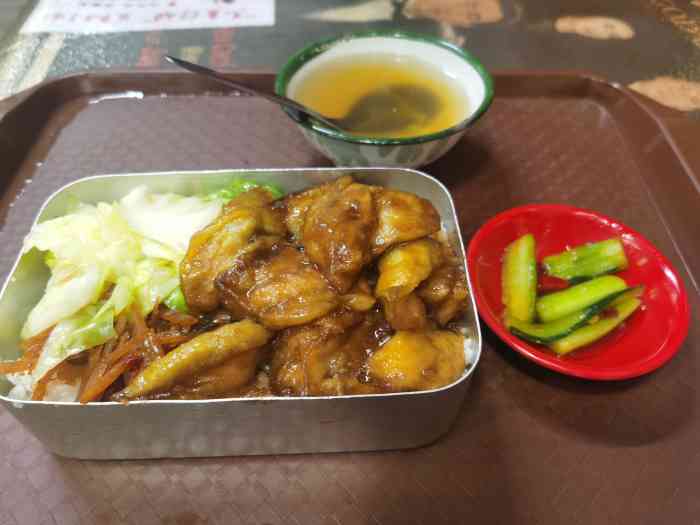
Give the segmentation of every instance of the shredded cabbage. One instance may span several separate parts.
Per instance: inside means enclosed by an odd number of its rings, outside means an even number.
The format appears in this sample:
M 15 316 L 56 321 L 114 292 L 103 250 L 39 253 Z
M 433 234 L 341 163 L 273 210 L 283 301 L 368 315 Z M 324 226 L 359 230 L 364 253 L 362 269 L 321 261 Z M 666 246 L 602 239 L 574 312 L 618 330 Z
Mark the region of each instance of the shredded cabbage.
M 164 304 L 169 308 L 176 311 L 184 313 L 188 313 L 189 311 L 184 295 L 180 286 L 178 286 L 165 299 Z
M 20 335 L 24 340 L 54 326 L 31 375 L 32 387 L 46 373 L 66 358 L 114 338 L 114 319 L 133 303 L 144 316 L 179 287 L 178 265 L 184 256 L 191 235 L 211 222 L 220 213 L 222 201 L 206 201 L 202 198 L 150 193 L 145 187 L 138 187 L 116 204 L 81 205 L 73 213 L 37 224 L 25 240 L 23 252 L 35 249 L 45 252 L 45 260 L 51 272 L 44 295 L 30 312 Z
M 132 275 L 136 261 L 143 257 L 140 237 L 131 230 L 126 222 L 112 205 L 101 203 L 95 206 L 83 205 L 76 212 L 36 225 L 25 239 L 22 251 L 26 252 L 34 248 L 48 253 L 45 259 L 52 272 L 44 295 L 29 315 L 21 334 L 24 339 L 35 335 L 59 321 L 73 315 L 82 308 L 95 302 L 101 297 L 107 287 L 117 282 L 120 277 Z
M 115 206 L 104 203 L 96 205 L 83 205 L 74 213 L 37 224 L 25 239 L 23 251 L 28 251 L 33 248 L 50 253 L 50 266 L 67 265 L 75 267 L 88 266 L 97 266 L 103 270 L 107 279 L 114 279 L 114 276 L 128 274 L 131 270 L 130 265 L 136 257 L 140 257 L 141 247 L 141 239 L 129 226 L 126 220 L 118 212 Z
M 110 308 L 103 310 L 97 305 L 89 305 L 79 312 L 72 316 L 59 322 L 53 329 L 43 348 L 38 360 L 31 374 L 31 383 L 32 387 L 48 372 L 68 357 L 107 341 L 116 335 L 114 329 L 114 310 Z
M 119 204 L 120 210 L 131 228 L 139 234 L 154 243 L 160 243 L 171 249 L 176 254 L 183 257 L 187 249 L 191 236 L 209 224 L 219 215 L 222 205 L 221 200 L 207 200 L 197 197 L 185 197 L 173 194 L 158 194 L 150 193 L 146 187 L 140 187 L 135 189 L 122 199 Z
M 276 186 L 267 184 L 260 184 L 255 182 L 242 179 L 235 179 L 226 187 L 212 193 L 205 197 L 206 200 L 221 200 L 225 202 L 228 202 L 239 195 L 252 189 L 260 187 L 267 191 L 276 199 L 282 197 L 284 194 L 281 189 Z
M 148 314 L 157 304 L 169 296 L 175 289 L 179 287 L 179 274 L 177 265 L 169 261 L 154 259 L 146 259 L 138 263 L 134 276 L 135 288 L 141 311 L 144 316 Z
M 103 289 L 105 278 L 104 274 L 99 267 L 72 266 L 67 264 L 55 267 L 47 285 L 45 293 L 29 314 L 21 333 L 23 339 L 31 337 L 54 325 L 59 321 L 68 317 L 98 299 Z
M 142 186 L 133 190 L 116 204 L 72 205 L 72 212 L 64 216 L 37 224 L 25 239 L 23 253 L 35 249 L 44 252 L 44 259 L 51 272 L 44 295 L 30 312 L 20 334 L 24 340 L 54 326 L 31 374 L 13 374 L 7 376 L 16 386 L 16 393 L 31 391 L 38 381 L 49 371 L 65 359 L 82 351 L 104 343 L 115 337 L 114 322 L 118 315 L 134 304 L 145 318 L 161 301 L 180 311 L 186 311 L 187 307 L 179 285 L 179 265 L 185 254 L 192 235 L 209 224 L 218 216 L 224 203 L 234 196 L 259 185 L 235 180 L 230 187 L 203 197 L 185 197 L 173 194 L 155 194 Z M 276 188 L 265 187 L 276 196 L 282 195 Z

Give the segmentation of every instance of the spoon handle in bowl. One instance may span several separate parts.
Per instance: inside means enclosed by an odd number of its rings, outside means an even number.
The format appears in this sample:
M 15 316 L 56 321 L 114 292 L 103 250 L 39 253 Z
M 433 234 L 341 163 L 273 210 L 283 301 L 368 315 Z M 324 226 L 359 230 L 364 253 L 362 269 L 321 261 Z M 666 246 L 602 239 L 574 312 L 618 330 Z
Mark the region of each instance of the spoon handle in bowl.
M 340 127 L 331 120 L 309 109 L 286 97 L 253 89 L 246 86 L 230 80 L 216 71 L 209 68 L 167 55 L 165 58 L 172 63 L 190 72 L 206 76 L 216 81 L 245 93 L 263 98 L 288 108 L 295 113 L 295 117 L 299 120 L 304 120 L 310 116 L 327 126 L 337 130 L 343 131 Z

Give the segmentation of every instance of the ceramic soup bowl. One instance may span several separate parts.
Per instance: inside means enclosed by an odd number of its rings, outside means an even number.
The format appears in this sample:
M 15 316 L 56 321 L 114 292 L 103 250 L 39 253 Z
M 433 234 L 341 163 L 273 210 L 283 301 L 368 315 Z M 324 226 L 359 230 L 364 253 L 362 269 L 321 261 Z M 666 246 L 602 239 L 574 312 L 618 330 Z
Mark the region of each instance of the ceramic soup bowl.
M 314 43 L 293 55 L 277 75 L 275 87 L 276 93 L 294 99 L 299 86 L 309 74 L 337 61 L 351 59 L 355 56 L 383 53 L 398 57 L 406 56 L 426 62 L 437 68 L 464 91 L 466 102 L 462 119 L 458 124 L 434 133 L 405 138 L 373 138 L 344 133 L 324 126 L 310 119 L 301 119 L 295 114 L 288 112 L 308 141 L 321 153 L 340 166 L 418 167 L 435 161 L 456 144 L 468 128 L 486 112 L 493 98 L 493 83 L 490 75 L 476 58 L 466 51 L 446 41 L 425 36 L 398 32 L 373 32 L 348 35 Z

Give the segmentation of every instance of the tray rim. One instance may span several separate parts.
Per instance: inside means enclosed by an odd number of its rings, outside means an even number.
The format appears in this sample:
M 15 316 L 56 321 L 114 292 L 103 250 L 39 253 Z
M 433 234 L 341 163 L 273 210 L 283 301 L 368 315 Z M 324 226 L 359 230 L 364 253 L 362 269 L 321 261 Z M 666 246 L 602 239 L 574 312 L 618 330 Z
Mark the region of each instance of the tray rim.
M 89 71 L 80 71 L 45 79 L 35 85 L 0 99 L 0 128 L 7 117 L 19 111 L 31 104 L 33 98 L 45 90 L 66 83 L 76 83 L 79 89 L 64 100 L 52 101 L 55 106 L 86 96 L 117 92 L 120 90 L 98 85 L 113 80 L 124 82 L 133 82 L 155 78 L 170 79 L 195 78 L 195 84 L 206 86 L 206 90 L 196 94 L 224 96 L 235 91 L 223 87 L 219 84 L 177 69 L 160 67 L 146 70 L 123 68 L 97 69 Z M 626 99 L 658 129 L 678 160 L 684 173 L 690 180 L 700 198 L 700 166 L 694 167 L 687 159 L 669 127 L 659 113 L 665 113 L 667 119 L 676 119 L 693 122 L 683 111 L 662 105 L 644 94 L 636 92 L 621 84 L 584 69 L 496 69 L 490 70 L 495 84 L 494 99 L 509 97 L 498 90 L 499 79 L 511 77 L 520 79 L 533 78 L 579 82 L 586 82 L 592 85 L 602 86 L 615 92 Z M 263 80 L 269 82 L 269 87 L 272 91 L 276 72 L 269 68 L 226 68 L 221 70 L 222 75 L 234 77 L 244 76 L 258 81 Z M 191 89 L 181 93 L 172 93 L 173 96 L 181 94 L 193 94 Z M 143 92 L 146 97 L 156 94 Z
M 164 77 L 181 78 L 193 75 L 178 69 L 164 67 L 141 69 L 119 67 L 110 69 L 101 68 L 88 71 L 78 71 L 48 78 L 32 86 L 0 98 L 0 118 L 24 102 L 27 98 L 51 85 L 68 82 L 83 82 L 84 92 L 75 96 L 88 96 L 88 85 L 90 79 L 101 80 L 118 79 L 123 76 L 127 80 L 152 77 Z M 498 68 L 488 70 L 495 77 L 537 77 L 553 79 L 557 78 L 592 82 L 603 85 L 624 94 L 630 98 L 635 99 L 638 105 L 644 107 L 648 103 L 652 108 L 650 116 L 656 120 L 658 119 L 652 110 L 660 110 L 679 117 L 686 117 L 685 112 L 660 104 L 646 95 L 634 91 L 622 84 L 585 69 L 549 69 Z M 269 68 L 228 68 L 219 69 L 224 76 L 269 77 L 271 81 L 278 73 Z M 200 79 L 203 85 L 211 86 L 211 93 L 228 93 L 236 91 L 205 79 Z M 102 89 L 103 93 L 112 91 Z M 499 96 L 498 91 L 494 95 Z
M 164 78 L 183 78 L 193 74 L 175 69 L 162 67 L 145 70 L 123 68 L 99 69 L 69 73 L 45 79 L 35 85 L 0 99 L 0 122 L 11 112 L 23 105 L 35 94 L 57 84 L 76 82 L 80 87 L 82 92 L 78 92 L 68 99 L 78 98 L 94 94 L 115 92 L 111 89 L 90 89 L 91 81 L 101 81 L 113 79 L 134 81 L 140 79 L 163 77 Z M 675 118 L 687 118 L 686 113 L 676 109 L 662 105 L 644 94 L 636 92 L 617 82 L 605 78 L 591 71 L 580 69 L 516 69 L 497 69 L 489 70 L 496 82 L 498 78 L 509 77 L 555 79 L 586 81 L 604 86 L 620 93 L 630 100 L 660 127 L 666 130 L 665 137 L 670 141 L 674 140 L 662 119 L 655 113 L 662 111 Z M 225 68 L 220 70 L 223 75 L 232 77 L 247 76 L 252 78 L 269 77 L 267 80 L 273 81 L 277 74 L 274 70 L 267 68 Z M 207 95 L 233 93 L 235 90 L 225 88 L 215 82 L 200 79 L 202 85 L 208 86 Z M 494 97 L 503 97 L 496 88 Z M 251 96 L 242 93 L 241 96 Z
M 445 185 L 433 176 L 415 169 L 387 167 L 312 167 L 310 168 L 245 168 L 202 170 L 189 170 L 103 174 L 88 176 L 67 183 L 47 197 L 34 215 L 30 230 L 38 223 L 43 213 L 53 200 L 76 185 L 87 182 L 100 180 L 142 177 L 166 177 L 176 175 L 188 175 L 211 176 L 240 173 L 250 174 L 283 172 L 288 173 L 310 172 L 314 173 L 373 172 L 408 172 L 420 178 L 427 179 L 442 191 L 447 198 L 451 214 L 456 226 L 455 232 L 469 293 L 469 303 L 473 320 L 473 361 L 458 379 L 447 385 L 429 390 L 372 394 L 359 394 L 336 396 L 280 396 L 236 397 L 209 399 L 164 400 L 141 400 L 131 401 L 127 404 L 119 402 L 107 402 L 82 404 L 78 402 L 31 400 L 16 399 L 0 393 L 0 403 L 17 405 L 64 406 L 76 406 L 93 407 L 165 404 L 169 406 L 187 404 L 202 405 L 237 402 L 270 402 L 284 400 L 289 402 L 303 400 L 311 401 L 326 400 L 364 399 L 368 400 L 377 399 L 414 397 L 419 396 L 424 397 L 444 393 L 456 388 L 469 381 L 478 367 L 483 349 L 483 339 L 476 299 L 473 290 L 467 259 L 467 253 L 459 224 L 456 208 L 451 193 Z M 0 301 L 4 296 L 23 257 L 24 252 L 21 247 L 0 289 Z
M 32 105 L 33 98 L 46 90 L 67 83 L 75 83 L 77 87 L 66 99 L 52 100 L 51 112 L 57 106 L 79 98 L 123 91 L 110 85 L 109 81 L 128 83 L 160 78 L 164 80 L 190 78 L 194 84 L 207 87 L 202 92 L 190 88 L 178 94 L 177 81 L 169 86 L 173 96 L 189 94 L 225 96 L 236 91 L 222 87 L 219 83 L 176 69 L 160 67 L 146 70 L 130 68 L 97 69 L 90 71 L 80 71 L 45 79 L 37 84 L 0 100 L 0 128 L 8 117 Z M 499 89 L 498 82 L 506 78 L 528 79 L 537 78 L 550 81 L 579 82 L 609 89 L 633 104 L 640 114 L 660 131 L 666 144 L 670 147 L 682 170 L 700 199 L 700 166 L 692 166 L 664 119 L 679 119 L 685 122 L 694 122 L 684 112 L 663 105 L 643 94 L 638 93 L 619 83 L 583 69 L 514 69 L 490 69 L 495 86 L 494 99 L 510 97 Z M 234 77 L 248 77 L 257 82 L 268 82 L 271 91 L 277 73 L 269 68 L 226 68 L 221 70 L 222 75 Z M 146 97 L 157 93 L 143 92 Z M 160 89 L 158 94 L 170 90 Z M 665 118 L 659 115 L 664 112 Z

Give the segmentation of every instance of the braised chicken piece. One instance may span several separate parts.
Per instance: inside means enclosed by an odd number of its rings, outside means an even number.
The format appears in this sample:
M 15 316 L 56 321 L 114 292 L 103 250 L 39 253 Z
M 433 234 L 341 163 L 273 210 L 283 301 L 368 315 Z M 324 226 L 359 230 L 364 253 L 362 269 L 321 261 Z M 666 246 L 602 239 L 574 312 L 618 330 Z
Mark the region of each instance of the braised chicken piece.
M 348 186 L 354 183 L 352 176 L 343 176 L 336 180 L 328 183 L 313 187 L 305 191 L 289 195 L 284 199 L 285 217 L 285 223 L 294 240 L 297 241 L 301 240 L 307 213 L 317 200 L 329 194 L 334 194 L 340 192 Z
M 464 314 L 468 308 L 468 291 L 466 279 L 463 270 L 457 261 L 451 260 L 434 271 L 417 289 L 416 293 L 428 307 L 429 314 L 440 326 L 444 326 L 452 320 Z
M 338 350 L 344 334 L 363 321 L 362 314 L 348 310 L 342 309 L 310 325 L 285 330 L 278 337 L 273 347 L 273 356 L 271 366 L 273 389 L 276 393 L 283 395 L 308 395 L 313 391 L 321 391 L 320 378 L 324 377 L 328 370 L 327 357 Z
M 225 205 L 219 217 L 207 227 L 192 236 L 186 255 L 180 266 L 180 280 L 185 298 L 190 309 L 200 313 L 210 312 L 219 306 L 219 302 L 213 280 L 231 264 L 232 259 L 243 252 L 253 238 L 260 235 L 267 235 L 279 238 L 285 235 L 287 231 L 280 213 L 271 207 L 272 195 L 264 189 L 256 188 L 240 195 Z
M 252 382 L 236 392 L 243 397 L 267 397 L 275 395 L 272 390 L 269 375 L 266 370 L 260 370 L 257 374 Z
M 194 312 L 203 313 L 215 310 L 219 305 L 219 300 L 215 285 L 215 278 L 230 266 L 234 258 L 255 246 L 255 240 L 268 236 L 278 240 L 287 233 L 281 214 L 271 206 L 273 198 L 269 192 L 261 188 L 256 188 L 242 194 L 226 204 L 218 218 L 204 229 L 198 232 L 191 238 L 186 255 L 180 266 L 181 287 L 188 306 Z
M 387 300 L 397 300 L 409 294 L 438 267 L 444 262 L 443 248 L 438 241 L 431 239 L 421 239 L 396 246 L 382 256 L 378 262 L 379 276 L 375 292 L 377 297 Z
M 460 377 L 465 368 L 464 336 L 451 331 L 442 330 L 420 332 L 398 331 L 376 352 L 369 357 L 368 361 L 370 377 L 388 391 L 394 392 L 437 388 L 448 385 Z
M 371 259 L 371 240 L 376 227 L 376 215 L 371 191 L 369 186 L 353 183 L 339 190 L 334 188 L 315 200 L 307 212 L 299 240 L 310 260 L 314 262 L 339 292 L 344 293 L 350 289 L 363 268 Z
M 425 237 L 440 230 L 440 216 L 430 202 L 410 193 L 357 183 L 347 176 L 328 183 L 285 198 L 285 222 L 294 239 L 309 249 L 306 241 L 315 242 L 315 255 L 311 257 L 327 274 L 336 268 L 344 273 L 355 274 L 355 265 L 361 260 L 367 262 L 396 244 Z M 348 279 L 338 279 L 347 286 Z
M 394 301 L 383 300 L 382 303 L 386 319 L 394 330 L 423 330 L 428 328 L 430 324 L 425 305 L 414 291 L 408 295 Z
M 395 330 L 423 330 L 428 328 L 430 324 L 424 302 L 414 291 L 433 271 L 443 263 L 443 248 L 438 241 L 431 239 L 415 240 L 395 246 L 381 256 L 378 263 L 379 275 L 375 293 L 381 300 L 386 318 Z
M 272 369 L 273 390 L 280 395 L 291 395 L 295 396 L 359 394 L 378 392 L 376 385 L 369 384 L 366 367 L 367 356 L 376 350 L 381 342 L 388 337 L 388 328 L 382 316 L 374 312 L 363 315 L 356 312 L 341 309 L 310 325 L 285 330 L 278 338 L 273 348 Z
M 256 351 L 252 351 L 233 358 L 222 365 L 212 368 L 182 382 L 174 385 L 167 390 L 155 392 L 138 399 L 167 400 L 206 399 L 244 395 L 249 390 L 249 386 L 255 377 L 257 365 L 260 353 Z M 113 399 L 120 399 L 117 394 Z
M 372 287 L 367 279 L 363 277 L 360 277 L 351 290 L 346 294 L 341 297 L 341 303 L 349 309 L 359 312 L 364 312 L 368 311 L 374 307 L 377 301 L 372 292 Z
M 416 292 L 420 298 L 430 305 L 437 305 L 444 301 L 450 296 L 455 279 L 456 267 L 449 265 L 444 265 L 433 272 L 429 276 L 419 287 Z
M 208 373 L 216 372 L 216 368 L 247 353 L 253 353 L 267 343 L 271 334 L 265 328 L 250 320 L 245 320 L 224 325 L 210 332 L 204 333 L 179 346 L 167 354 L 155 360 L 133 379 L 129 383 L 126 388 L 113 397 L 117 400 L 144 398 L 152 394 L 169 391 L 176 385 L 183 382 L 205 380 Z M 250 360 L 235 360 L 228 370 L 236 369 L 236 377 L 227 379 L 233 382 L 243 377 L 247 382 L 252 378 L 255 370 L 250 365 Z M 219 367 L 219 377 L 222 372 Z
M 302 245 L 310 260 L 317 265 L 334 287 L 341 293 L 345 293 L 351 288 L 362 269 L 371 259 L 371 243 L 376 227 L 377 220 L 371 187 L 353 182 L 351 177 L 343 177 L 335 181 L 286 198 L 286 212 L 285 221 L 294 239 Z
M 381 254 L 390 247 L 398 243 L 419 239 L 440 231 L 441 221 L 438 213 L 430 202 L 413 194 L 379 187 L 373 187 L 374 202 L 377 212 L 377 227 L 372 242 L 372 255 L 376 256 Z
M 216 280 L 216 286 L 223 304 L 232 314 L 253 317 L 270 329 L 279 329 L 308 323 L 326 314 L 338 306 L 340 298 L 325 278 L 300 250 L 285 242 L 279 242 L 268 246 L 261 246 L 238 257 L 229 269 L 223 272 Z

